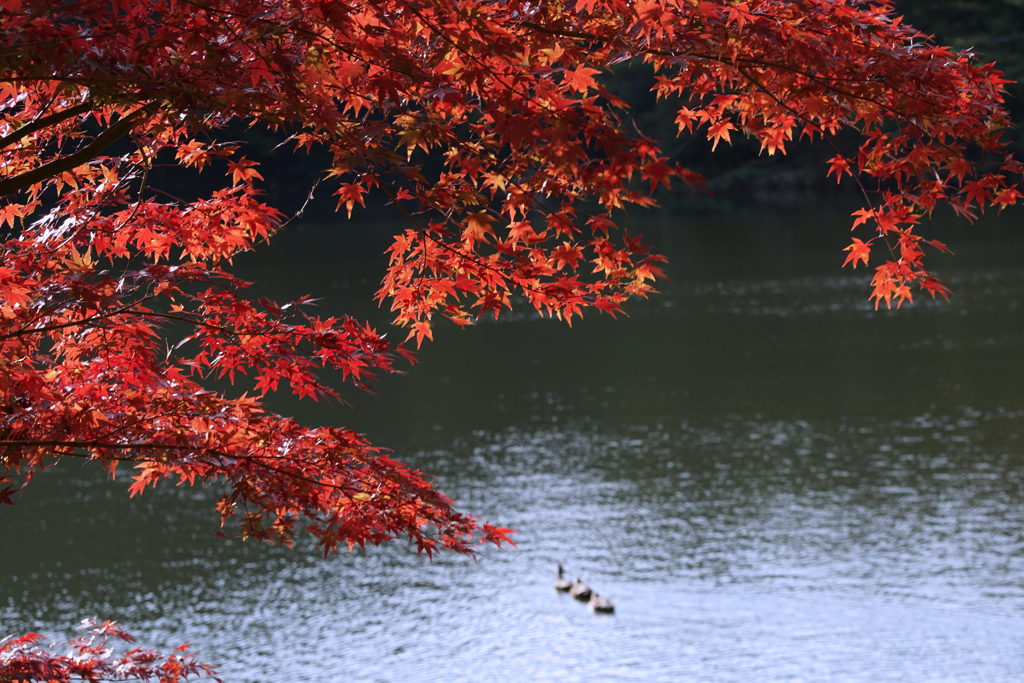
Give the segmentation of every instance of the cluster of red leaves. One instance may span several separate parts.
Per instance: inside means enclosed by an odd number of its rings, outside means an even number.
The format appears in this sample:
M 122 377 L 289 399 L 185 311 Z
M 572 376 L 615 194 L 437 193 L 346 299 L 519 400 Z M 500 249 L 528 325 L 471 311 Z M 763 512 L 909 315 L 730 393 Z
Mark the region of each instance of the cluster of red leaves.
M 317 374 L 331 367 L 360 387 L 406 352 L 363 324 L 308 315 L 301 301 L 286 305 L 251 300 L 223 264 L 281 228 L 283 216 L 260 199 L 260 170 L 222 131 L 232 120 L 270 128 L 301 149 L 320 148 L 331 159 L 323 174 L 349 213 L 371 192 L 383 193 L 409 218 L 410 229 L 396 236 L 380 294 L 417 344 L 430 335 L 435 313 L 462 325 L 511 305 L 518 295 L 539 311 L 569 320 L 591 307 L 614 314 L 628 297 L 649 293 L 661 259 L 614 225 L 615 209 L 652 205 L 651 193 L 674 178 L 700 188 L 703 179 L 666 159 L 655 142 L 630 128 L 626 108 L 597 78 L 614 64 L 641 59 L 657 70 L 657 95 L 676 100 L 679 132 L 729 142 L 733 132 L 754 136 L 771 155 L 796 137 L 831 139 L 847 128 L 861 133 L 859 148 L 837 148 L 830 172 L 856 177 L 869 202 L 856 221 L 872 233 L 853 242 L 847 262 L 868 264 L 873 246 L 884 245 L 888 260 L 877 268 L 871 297 L 886 302 L 910 300 L 912 284 L 945 296 L 946 290 L 924 269 L 922 244 L 943 248 L 911 231 L 924 215 L 943 202 L 969 217 L 986 206 L 1016 203 L 1022 166 L 1000 152 L 1006 120 L 1000 72 L 932 42 L 894 17 L 891 4 L 847 0 L 579 0 L 566 2 L 451 0 L 0 0 L 0 250 L 0 486 L 70 456 L 136 466 L 133 494 L 161 479 L 228 482 L 220 513 L 238 519 L 245 536 L 290 544 L 298 524 L 309 530 L 326 550 L 406 536 L 428 554 L 440 546 L 468 553 L 479 540 L 501 543 L 508 532 L 462 515 L 419 474 L 378 452 L 350 429 L 310 429 L 268 412 L 251 396 L 232 397 L 203 388 L 203 379 L 248 374 L 260 396 L 286 382 L 300 396 L 336 398 Z M 151 170 L 162 165 L 206 174 L 208 196 L 181 199 L 150 183 Z M 0 502 L 10 502 L 13 484 L 0 490 Z
M 176 648 L 174 654 L 164 656 L 153 650 L 135 648 L 117 657 L 111 643 L 120 641 L 130 643 L 136 640 L 115 622 L 99 622 L 94 619 L 84 619 L 78 629 L 89 632 L 86 636 L 76 638 L 67 643 L 67 654 L 56 654 L 52 647 L 44 650 L 38 645 L 44 638 L 36 632 L 17 637 L 11 636 L 0 640 L 0 680 L 4 683 L 25 683 L 32 682 L 59 683 L 137 680 L 155 680 L 161 683 L 180 683 L 198 676 L 210 676 L 219 681 L 212 667 L 196 660 L 194 655 L 186 653 L 187 645 Z
M 65 3 L 9 2 L 1 5 L 0 61 L 13 77 L 0 83 L 0 108 L 3 118 L 4 263 L 0 270 L 0 431 L 1 485 L 18 472 L 24 479 L 67 456 L 96 460 L 113 471 L 121 461 L 135 465 L 132 495 L 168 476 L 184 482 L 225 480 L 229 491 L 217 506 L 224 520 L 236 518 L 243 536 L 290 545 L 300 524 L 316 537 L 325 552 L 405 536 L 428 555 L 440 547 L 471 553 L 474 543 L 507 541 L 506 531 L 461 514 L 418 473 L 374 449 L 355 431 L 337 428 L 311 429 L 265 411 L 255 396 L 229 397 L 201 386 L 204 378 L 250 374 L 258 397 L 286 382 L 299 397 L 339 398 L 317 375 L 326 368 L 341 370 L 343 378 L 362 388 L 379 372 L 390 372 L 401 353 L 374 330 L 351 319 L 323 319 L 306 314 L 307 299 L 283 305 L 245 297 L 245 285 L 222 270 L 222 263 L 280 229 L 282 214 L 261 201 L 255 183 L 263 178 L 235 143 L 218 142 L 215 131 L 236 117 L 319 132 L 341 125 L 336 88 L 311 79 L 330 40 L 321 30 L 341 6 L 250 2 Z M 182 200 L 148 183 L 151 168 L 168 164 L 200 171 L 218 165 L 229 177 L 198 200 Z M 110 145 L 121 140 L 121 155 L 105 156 Z M 8 503 L 14 486 L 6 486 L 0 499 Z
M 315 371 L 329 366 L 360 386 L 377 371 L 391 371 L 395 354 L 379 333 L 350 319 L 322 319 L 302 314 L 301 304 L 278 306 L 266 300 L 251 303 L 240 295 L 244 283 L 199 263 L 154 264 L 113 274 L 98 267 L 99 261 L 70 247 L 58 263 L 53 253 L 21 240 L 17 244 L 33 250 L 9 249 L 0 280 L 10 297 L 0 310 L 5 326 L 1 381 L 6 400 L 0 439 L 7 472 L 24 470 L 26 478 L 61 457 L 76 456 L 99 461 L 113 472 L 120 461 L 136 464 L 132 495 L 170 475 L 184 482 L 227 480 L 231 490 L 217 506 L 224 519 L 239 516 L 243 536 L 291 544 L 296 522 L 303 519 L 328 553 L 341 543 L 365 545 L 406 533 L 429 555 L 440 540 L 448 547 L 466 552 L 476 523 L 458 513 L 415 472 L 371 448 L 357 432 L 334 428 L 311 429 L 263 410 L 254 397 L 229 398 L 201 387 L 194 378 L 252 373 L 260 395 L 276 389 L 284 379 L 298 396 L 337 398 L 336 391 L 320 383 Z M 182 328 L 181 339 L 165 351 L 157 345 L 163 333 Z
M 726 3 L 696 2 L 683 23 L 672 2 L 652 3 L 648 21 L 661 23 L 673 36 L 645 57 L 662 73 L 656 89 L 660 95 L 698 96 L 701 108 L 681 108 L 677 120 L 680 132 L 707 124 L 709 140 L 728 139 L 730 129 L 755 136 L 770 155 L 794 137 L 831 140 L 837 150 L 828 174 L 854 176 L 870 206 L 857 212 L 853 228 L 865 223 L 874 233 L 868 240 L 853 239 L 846 264 L 868 264 L 872 245 L 881 245 L 888 260 L 877 267 L 870 294 L 877 304 L 912 300 L 910 286 L 916 284 L 932 295 L 949 293 L 923 266 L 923 243 L 945 251 L 945 246 L 912 233 L 914 226 L 942 202 L 971 220 L 989 204 L 1004 208 L 1020 199 L 1020 179 L 1024 166 L 1002 153 L 1001 135 L 1010 123 L 1002 107 L 1003 77 L 992 65 L 979 65 L 970 53 L 939 46 L 895 16 L 890 3 L 833 2 L 829 0 L 749 1 Z M 860 147 L 850 150 L 835 142 L 835 135 L 849 127 L 861 133 Z

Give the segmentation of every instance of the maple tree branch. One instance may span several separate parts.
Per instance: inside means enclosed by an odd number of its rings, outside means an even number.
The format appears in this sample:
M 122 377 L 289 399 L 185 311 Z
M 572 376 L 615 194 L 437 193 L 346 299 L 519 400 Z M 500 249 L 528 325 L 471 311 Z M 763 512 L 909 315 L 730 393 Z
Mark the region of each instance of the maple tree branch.
M 121 450 L 138 449 L 181 450 L 193 452 L 199 449 L 187 446 L 145 443 L 109 443 L 97 441 L 60 441 L 56 440 L 44 441 L 38 441 L 0 440 L 0 447 L 44 447 L 67 448 L 105 448 Z M 73 455 L 79 458 L 78 454 L 69 453 L 63 455 Z M 126 458 L 123 460 L 134 460 L 134 458 Z M 86 457 L 83 453 L 82 457 Z
M 92 110 L 95 106 L 93 102 L 87 100 L 86 102 L 50 115 L 39 118 L 20 127 L 0 139 L 0 149 L 5 148 L 11 144 L 39 130 L 56 124 L 73 117 Z
M 577 38 L 599 42 L 605 42 L 608 38 L 592 34 L 552 29 L 547 28 L 533 22 L 523 21 L 518 24 L 549 35 Z
M 307 196 L 302 205 L 293 215 L 279 225 L 273 233 L 277 233 L 289 225 L 296 220 L 301 218 L 305 210 L 309 204 L 314 198 L 314 193 L 322 180 L 317 179 L 313 184 L 308 193 Z
M 505 267 L 503 269 L 489 263 L 479 256 L 470 256 L 454 248 L 449 244 L 439 239 L 430 237 L 426 231 L 404 207 L 399 204 L 397 198 L 387 189 L 389 184 L 373 171 L 365 157 L 360 155 L 370 175 L 378 181 L 378 185 L 409 221 L 416 228 L 424 242 L 432 241 L 443 250 L 451 254 L 470 261 L 482 269 L 498 274 L 504 277 L 509 277 L 509 271 L 515 268 L 518 263 L 504 259 L 499 262 Z M 510 177 L 509 180 L 512 185 L 522 190 L 534 207 L 534 210 L 539 211 L 547 217 L 551 216 L 552 212 L 543 205 L 534 194 L 530 192 L 517 180 Z M 518 288 L 523 291 L 543 294 L 544 290 L 534 287 L 529 287 L 522 283 L 517 283 Z M 445 224 L 451 224 L 455 229 L 459 227 L 450 214 L 445 216 Z M 469 153 L 481 159 L 481 153 L 468 148 Z M 506 289 L 510 295 L 514 293 L 511 289 Z M 444 192 L 450 196 L 448 190 L 440 189 Z M 495 213 L 491 208 L 484 209 Z M 424 265 L 421 270 L 427 270 Z M 467 149 L 464 142 L 463 149 Z
M 229 337 L 237 337 L 243 335 L 270 334 L 270 332 L 261 330 L 242 332 L 204 321 L 183 316 L 153 311 L 137 311 L 135 307 L 160 295 L 151 294 L 109 312 L 95 314 L 88 317 L 72 321 L 40 327 L 23 328 L 0 335 L 0 341 L 36 334 L 40 334 L 72 327 L 86 326 L 94 322 L 111 318 L 123 314 L 133 314 L 143 318 L 155 318 L 164 319 L 187 323 L 191 325 L 207 328 L 221 333 Z M 296 347 L 308 355 L 312 355 L 309 351 Z
M 731 61 L 722 57 L 704 53 L 668 51 L 664 50 L 644 49 L 644 53 L 665 57 L 690 57 L 718 63 L 734 68 L 745 76 L 750 77 L 740 68 L 741 64 L 789 72 L 804 77 L 825 89 L 849 98 L 875 104 L 897 120 L 909 120 L 897 110 L 883 101 L 863 95 L 859 95 L 839 88 L 833 82 L 843 81 L 864 83 L 872 80 L 868 78 L 850 79 L 843 79 L 831 77 L 827 79 L 815 74 L 785 64 L 757 59 L 747 58 L 735 59 Z M 927 103 L 925 99 L 895 88 L 884 81 L 883 85 L 905 97 Z M 910 121 L 916 130 L 921 130 L 917 125 Z
M 32 170 L 0 181 L 0 195 L 9 194 L 64 172 L 69 171 L 86 163 L 129 132 L 144 115 L 151 114 L 152 105 L 147 105 L 120 119 L 83 148 L 65 157 L 52 161 Z
M 141 315 L 146 315 L 130 309 L 157 296 L 156 294 L 152 294 L 132 303 L 107 313 L 99 313 L 79 320 L 42 327 L 24 328 L 11 332 L 0 335 L 0 341 L 35 334 L 39 334 L 66 328 L 86 325 L 94 321 L 110 318 L 127 312 L 131 312 Z
M 137 138 L 133 135 L 133 140 L 143 159 L 143 174 L 137 200 L 134 208 L 131 214 L 125 219 L 121 223 L 115 230 L 115 232 L 122 229 L 132 221 L 140 209 L 143 203 L 143 194 L 147 187 L 148 183 L 148 179 L 151 163 L 149 158 L 145 151 L 144 147 Z
M 227 337 L 236 338 L 247 336 L 263 336 L 272 337 L 282 334 L 275 331 L 276 325 L 271 325 L 264 329 L 259 329 L 242 331 L 235 329 L 234 330 L 200 320 L 196 320 L 188 317 L 156 312 L 128 311 L 142 317 L 167 319 L 187 323 L 195 326 L 204 327 L 219 332 Z M 296 342 L 292 343 L 285 341 L 286 346 L 300 352 L 301 355 L 312 358 L 316 358 L 316 352 L 303 348 Z M 282 324 L 287 324 L 287 318 L 281 317 Z
M 778 104 L 799 119 L 810 125 L 815 125 L 772 92 L 755 77 L 740 67 L 736 66 L 737 71 Z M 875 211 L 874 203 L 871 199 L 870 194 L 864 185 L 860 177 L 860 171 L 856 174 L 849 173 L 854 179 L 864 197 L 865 201 L 872 211 Z M 814 126 L 819 128 L 823 138 L 827 140 L 837 154 L 842 154 L 832 134 L 826 133 L 824 129 L 819 126 Z M 886 235 L 880 234 L 892 256 L 896 257 L 895 250 Z
M 212 448 L 199 448 L 186 446 L 145 443 L 108 443 L 96 441 L 83 442 L 67 441 L 32 441 L 0 440 L 0 447 L 42 447 L 65 448 L 103 448 L 113 450 L 179 450 L 199 455 L 204 454 L 225 458 L 245 461 L 253 465 L 287 477 L 343 492 L 347 495 L 353 491 L 359 492 L 359 488 L 324 482 L 302 474 L 281 469 L 261 461 L 265 459 L 276 459 L 303 462 L 301 459 L 290 456 L 228 454 Z M 105 459 L 120 462 L 142 462 L 149 461 L 167 465 L 174 465 L 169 462 L 144 458 L 111 456 Z M 60 452 L 61 457 L 71 457 L 97 459 L 91 454 L 72 452 Z
M 381 187 L 411 222 L 395 237 L 385 281 L 400 321 L 413 324 L 418 344 L 432 314 L 464 323 L 524 295 L 539 312 L 568 318 L 592 304 L 611 311 L 629 295 L 649 292 L 656 258 L 612 220 L 619 207 L 653 205 L 658 183 L 694 177 L 662 155 L 657 142 L 626 129 L 626 103 L 608 91 L 601 74 L 632 58 L 658 69 L 658 91 L 700 107 L 680 114 L 719 128 L 693 133 L 728 142 L 726 123 L 741 124 L 772 153 L 801 129 L 850 154 L 836 159 L 861 185 L 875 184 L 878 228 L 898 232 L 903 260 L 876 274 L 872 298 L 909 300 L 908 285 L 925 276 L 906 225 L 940 200 L 967 214 L 973 202 L 1005 206 L 1020 201 L 1020 163 L 1003 156 L 1004 177 L 967 158 L 966 144 L 999 151 L 1004 75 L 941 47 L 918 48 L 915 33 L 898 25 L 890 2 L 815 0 L 692 0 L 652 3 L 585 0 L 579 12 L 568 6 L 446 0 L 143 0 L 138 3 L 18 0 L 0 52 L 12 65 L 3 80 L 5 166 L 0 176 L 0 221 L 9 224 L 0 289 L 10 311 L 0 337 L 9 347 L 0 378 L 0 472 L 26 460 L 30 475 L 65 457 L 97 461 L 112 470 L 123 459 L 146 465 L 135 486 L 178 478 L 206 483 L 226 477 L 234 493 L 220 511 L 241 521 L 245 533 L 289 543 L 295 517 L 308 518 L 327 553 L 345 539 L 380 540 L 406 533 L 430 553 L 435 546 L 424 527 L 440 509 L 437 538 L 462 553 L 477 524 L 434 497 L 420 474 L 394 465 L 353 431 L 311 429 L 267 412 L 260 399 L 209 392 L 192 375 L 259 372 L 257 388 L 265 394 L 287 380 L 298 396 L 327 394 L 315 371 L 332 366 L 361 382 L 375 370 L 391 371 L 392 348 L 375 331 L 350 327 L 252 300 L 218 262 L 281 228 L 282 213 L 260 200 L 236 146 L 214 148 L 213 130 L 237 122 L 301 130 L 303 146 L 319 140 L 333 157 L 328 176 L 355 177 L 340 193 L 351 207 Z M 229 162 L 230 188 L 204 186 L 190 203 L 151 187 L 160 158 L 173 155 L 175 166 L 200 171 L 212 162 Z M 153 109 L 128 132 L 140 150 L 132 153 L 126 137 L 107 152 L 97 148 L 142 107 Z M 398 490 L 395 500 L 354 498 L 350 507 L 332 484 L 370 493 Z M 82 264 L 82 249 L 122 271 L 119 277 Z M 854 129 L 867 139 L 852 152 L 844 137 Z M 99 102 L 94 113 L 69 114 L 91 98 Z M 651 180 L 650 192 L 635 188 L 635 174 Z M 853 267 L 869 251 L 854 244 Z
M 200 320 L 195 320 L 184 316 L 180 316 L 152 311 L 148 312 L 136 311 L 128 311 L 144 318 L 158 318 L 184 322 L 196 326 L 204 327 L 221 333 L 229 337 L 233 336 L 236 337 L 245 334 L 268 334 L 265 332 L 259 331 L 243 333 L 237 331 L 233 331 L 227 328 Z

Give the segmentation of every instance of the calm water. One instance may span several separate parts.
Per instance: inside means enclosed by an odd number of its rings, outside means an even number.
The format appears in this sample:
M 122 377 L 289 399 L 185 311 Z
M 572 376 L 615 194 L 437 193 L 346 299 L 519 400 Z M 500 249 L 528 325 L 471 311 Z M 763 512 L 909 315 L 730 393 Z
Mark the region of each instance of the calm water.
M 54 635 L 84 615 L 118 619 L 150 646 L 171 647 L 186 641 L 230 681 L 939 681 L 1020 681 L 1024 675 L 1024 337 L 1024 240 L 1019 213 L 941 233 L 959 254 L 933 263 L 956 294 L 951 303 L 925 301 L 892 315 L 869 307 L 864 273 L 838 270 L 847 219 L 840 215 L 661 217 L 642 227 L 673 258 L 663 295 L 631 305 L 623 321 L 591 316 L 572 329 L 525 315 L 463 331 L 443 326 L 408 377 L 386 379 L 375 396 L 349 395 L 354 409 L 280 402 L 305 420 L 354 426 L 427 472 L 469 513 L 518 530 L 519 550 L 485 550 L 478 560 L 447 556 L 430 563 L 399 545 L 323 559 L 308 546 L 292 551 L 212 539 L 216 492 L 165 487 L 128 501 L 124 481 L 108 482 L 93 469 L 70 463 L 36 479 L 14 507 L 0 511 L 0 624 L 4 632 L 40 629 Z M 282 236 L 273 249 L 239 262 L 241 271 L 278 297 L 322 292 L 324 313 L 349 310 L 382 322 L 384 315 L 364 302 L 380 272 L 379 228 L 360 237 L 371 256 L 351 248 L 353 227 L 313 228 Z M 596 616 L 550 587 L 557 561 L 616 602 L 615 616 Z

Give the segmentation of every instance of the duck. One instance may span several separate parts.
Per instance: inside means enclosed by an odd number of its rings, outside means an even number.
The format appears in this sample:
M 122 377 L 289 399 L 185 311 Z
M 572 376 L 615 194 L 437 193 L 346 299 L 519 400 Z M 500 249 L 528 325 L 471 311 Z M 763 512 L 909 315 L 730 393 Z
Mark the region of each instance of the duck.
M 563 568 L 561 564 L 558 564 L 557 569 L 557 578 L 554 583 L 553 586 L 556 591 L 563 592 L 569 591 L 572 587 L 572 582 L 571 582 L 563 577 Z
M 590 598 L 588 602 L 588 607 L 591 612 L 598 613 L 614 613 L 614 605 L 610 599 L 600 596 L 596 592 L 591 594 Z
M 585 601 L 589 599 L 592 593 L 590 587 L 580 581 L 579 576 L 571 583 L 570 595 L 577 600 Z

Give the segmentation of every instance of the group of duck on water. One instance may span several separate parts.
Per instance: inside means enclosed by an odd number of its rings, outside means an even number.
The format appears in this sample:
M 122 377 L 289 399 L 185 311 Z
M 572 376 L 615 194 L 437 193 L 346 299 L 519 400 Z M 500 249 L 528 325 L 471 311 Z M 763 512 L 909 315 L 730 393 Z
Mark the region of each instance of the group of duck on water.
M 587 602 L 589 610 L 595 613 L 614 613 L 614 604 L 607 598 L 600 596 L 588 586 L 580 581 L 579 577 L 572 581 L 563 578 L 563 568 L 560 563 L 557 568 L 557 578 L 552 586 L 559 592 L 568 592 L 570 596 L 578 600 Z

